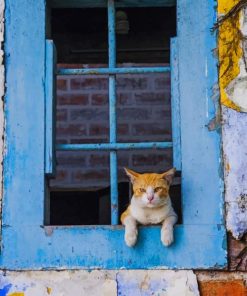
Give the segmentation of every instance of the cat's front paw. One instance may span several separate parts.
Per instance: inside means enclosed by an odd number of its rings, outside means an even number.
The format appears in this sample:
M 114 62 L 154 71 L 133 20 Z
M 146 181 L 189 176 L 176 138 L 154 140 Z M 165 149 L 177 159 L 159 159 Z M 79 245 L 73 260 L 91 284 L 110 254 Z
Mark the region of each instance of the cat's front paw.
M 173 229 L 174 228 L 165 228 L 161 230 L 161 240 L 164 246 L 166 246 L 166 247 L 172 244 L 174 240 Z
M 136 243 L 138 234 L 137 230 L 134 230 L 130 231 L 126 231 L 125 234 L 125 241 L 127 246 L 129 247 L 133 247 Z

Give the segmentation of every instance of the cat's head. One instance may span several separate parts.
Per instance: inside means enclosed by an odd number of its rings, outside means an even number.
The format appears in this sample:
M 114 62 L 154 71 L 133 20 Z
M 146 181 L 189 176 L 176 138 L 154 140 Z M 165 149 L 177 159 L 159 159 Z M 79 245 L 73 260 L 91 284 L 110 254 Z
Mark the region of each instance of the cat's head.
M 163 173 L 158 174 L 156 173 L 145 173 L 141 174 L 129 169 L 125 168 L 126 173 L 129 177 L 132 183 L 133 187 L 133 191 L 134 193 L 132 198 L 134 198 L 136 203 L 138 203 L 139 206 L 152 208 L 159 207 L 165 204 L 168 196 L 169 196 L 169 188 L 172 182 L 176 170 L 177 169 L 173 168 Z

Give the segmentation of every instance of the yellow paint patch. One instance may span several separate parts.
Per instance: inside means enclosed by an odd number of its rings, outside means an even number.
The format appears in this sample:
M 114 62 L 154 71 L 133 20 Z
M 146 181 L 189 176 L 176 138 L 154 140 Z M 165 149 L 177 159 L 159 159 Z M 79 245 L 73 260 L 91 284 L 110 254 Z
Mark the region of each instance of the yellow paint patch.
M 15 293 L 7 294 L 7 296 L 24 296 L 26 295 L 22 292 L 13 292 Z
M 52 289 L 49 287 L 47 287 L 47 294 L 49 294 L 50 296 Z
M 242 50 L 240 44 L 241 39 L 240 28 L 240 15 L 237 15 L 228 19 L 220 26 L 219 31 L 218 47 L 219 49 L 219 82 L 221 98 L 221 103 L 226 106 L 235 110 L 240 111 L 240 107 L 233 103 L 228 97 L 225 90 L 229 83 L 238 76 L 240 72 L 239 63 L 240 59 L 242 56 Z M 218 0 L 218 11 L 219 15 L 228 13 L 231 8 L 235 6 L 240 0 Z
M 239 0 L 218 0 L 218 13 L 221 14 L 225 14 L 229 11 L 237 4 L 238 4 Z

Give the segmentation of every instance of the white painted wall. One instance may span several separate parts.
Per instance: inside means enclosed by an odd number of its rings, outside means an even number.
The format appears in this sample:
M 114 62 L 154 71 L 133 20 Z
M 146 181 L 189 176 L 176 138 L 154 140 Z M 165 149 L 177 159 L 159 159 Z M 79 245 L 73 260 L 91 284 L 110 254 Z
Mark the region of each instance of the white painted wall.
M 12 296 L 12 292 L 14 296 L 44 296 L 46 295 L 57 296 L 115 296 L 119 295 L 126 296 L 199 296 L 197 281 L 196 276 L 192 271 L 158 271 L 160 270 L 146 271 L 141 270 L 137 271 L 94 271 L 90 272 L 86 271 L 46 271 L 14 272 L 0 273 L 0 291 L 4 291 L 7 295 Z
M 234 238 L 239 239 L 247 232 L 247 112 L 247 62 L 247 41 L 242 41 L 243 56 L 239 61 L 240 73 L 228 86 L 226 90 L 228 96 L 230 100 L 240 107 L 242 112 L 238 112 L 229 108 L 222 106 L 222 114 L 223 124 L 222 128 L 223 136 L 223 148 L 225 168 L 225 191 L 226 213 L 226 220 L 227 230 L 231 232 Z M 244 9 L 241 19 L 241 29 L 243 36 L 247 37 L 247 9 Z

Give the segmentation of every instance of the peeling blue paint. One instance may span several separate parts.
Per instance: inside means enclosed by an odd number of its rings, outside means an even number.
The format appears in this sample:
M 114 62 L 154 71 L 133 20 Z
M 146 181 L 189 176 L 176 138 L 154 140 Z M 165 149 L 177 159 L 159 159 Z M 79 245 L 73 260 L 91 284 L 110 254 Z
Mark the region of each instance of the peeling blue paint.
M 8 293 L 12 286 L 12 284 L 8 284 L 6 285 L 2 288 L 0 288 L 0 296 L 7 296 Z

